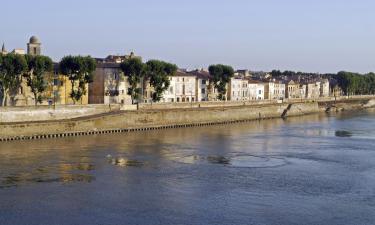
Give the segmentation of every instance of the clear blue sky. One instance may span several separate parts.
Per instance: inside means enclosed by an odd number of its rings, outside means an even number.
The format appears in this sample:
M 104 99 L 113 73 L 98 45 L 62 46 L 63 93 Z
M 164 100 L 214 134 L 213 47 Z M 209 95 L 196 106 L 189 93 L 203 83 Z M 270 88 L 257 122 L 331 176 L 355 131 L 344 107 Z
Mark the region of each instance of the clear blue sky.
M 196 68 L 205 67 L 213 63 L 232 64 L 236 69 L 245 68 L 256 70 L 287 69 L 314 72 L 336 72 L 340 70 L 363 72 L 375 71 L 375 0 L 369 0 L 99 0 L 1 0 L 0 5 L 0 42 L 4 41 L 8 50 L 15 48 L 26 48 L 25 43 L 31 35 L 37 35 L 43 43 L 43 53 L 57 60 L 68 54 L 89 54 L 95 57 L 104 57 L 110 54 L 124 54 L 133 51 L 145 59 L 156 58 L 173 62 L 183 68 Z

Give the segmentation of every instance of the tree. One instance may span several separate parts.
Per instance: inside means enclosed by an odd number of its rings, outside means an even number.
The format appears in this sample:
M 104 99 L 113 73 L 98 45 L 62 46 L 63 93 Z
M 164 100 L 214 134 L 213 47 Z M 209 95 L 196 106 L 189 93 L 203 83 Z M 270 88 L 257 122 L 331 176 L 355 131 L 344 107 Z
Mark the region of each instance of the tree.
M 213 77 L 214 87 L 218 90 L 219 96 L 218 94 L 218 99 L 223 100 L 225 100 L 225 96 L 227 91 L 227 84 L 234 75 L 234 71 L 232 67 L 227 65 L 218 64 L 216 65 L 211 65 L 209 68 L 210 75 Z
M 140 58 L 129 58 L 131 59 L 126 59 L 120 66 L 121 69 L 128 78 L 128 82 L 130 86 L 128 89 L 128 95 L 130 95 L 132 99 L 132 104 L 134 104 L 134 100 L 138 100 L 142 89 L 138 87 L 139 83 L 141 82 L 141 78 L 144 77 L 145 71 L 146 71 L 146 67 L 145 65 Z
M 96 68 L 96 63 L 94 59 L 89 56 L 66 56 L 60 61 L 59 66 L 60 71 L 63 75 L 67 76 L 71 83 L 71 91 L 70 96 L 74 103 L 74 105 L 77 101 L 81 100 L 82 96 L 86 94 L 87 92 L 86 88 L 86 84 L 91 83 L 93 78 L 93 73 Z M 77 85 L 78 82 L 78 87 Z
M 23 76 L 27 79 L 27 84 L 30 88 L 32 93 L 33 93 L 35 101 L 35 105 L 42 102 L 42 98 L 41 94 L 45 91 L 47 87 L 47 83 L 45 79 L 45 75 L 53 70 L 53 63 L 51 59 L 49 57 L 45 56 L 38 56 L 26 55 L 25 58 L 27 63 L 28 69 L 27 73 Z
M 155 91 L 152 96 L 153 100 L 157 102 L 161 100 L 163 92 L 169 88 L 170 83 L 169 76 L 173 76 L 176 72 L 178 67 L 174 64 L 168 63 L 163 61 L 155 60 L 151 60 L 146 63 L 147 69 L 147 71 L 145 79 L 149 79 L 151 85 L 154 87 Z
M 22 78 L 22 74 L 26 71 L 27 67 L 26 61 L 24 56 L 15 54 L 9 54 L 1 56 L 0 57 L 0 82 L 1 90 L 3 97 L 2 102 L 2 106 L 5 106 L 7 101 L 7 95 L 8 97 L 10 91 L 13 90 L 17 90 L 20 86 Z

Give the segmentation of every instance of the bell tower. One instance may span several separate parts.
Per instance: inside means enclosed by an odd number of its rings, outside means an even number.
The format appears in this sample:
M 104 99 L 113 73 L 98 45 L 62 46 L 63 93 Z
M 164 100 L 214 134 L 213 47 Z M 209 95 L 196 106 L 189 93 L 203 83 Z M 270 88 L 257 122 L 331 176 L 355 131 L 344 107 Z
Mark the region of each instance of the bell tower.
M 36 36 L 32 36 L 30 39 L 28 44 L 27 45 L 27 53 L 31 55 L 41 55 L 41 43 L 37 37 Z

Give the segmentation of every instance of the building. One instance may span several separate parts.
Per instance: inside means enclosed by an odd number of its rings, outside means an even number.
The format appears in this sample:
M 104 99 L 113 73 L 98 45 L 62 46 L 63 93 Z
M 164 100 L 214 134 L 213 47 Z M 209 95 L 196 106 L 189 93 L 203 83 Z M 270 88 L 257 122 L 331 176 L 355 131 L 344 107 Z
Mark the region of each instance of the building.
M 286 95 L 285 97 L 289 99 L 302 99 L 306 98 L 306 86 L 305 84 L 301 84 L 296 82 L 292 80 L 290 80 L 290 81 L 286 83 Z
M 311 82 L 306 84 L 306 98 L 311 99 L 315 99 L 320 97 L 321 93 L 320 89 L 321 85 L 321 82 L 319 81 L 314 81 L 316 82 Z
M 197 100 L 197 89 L 196 84 L 197 86 L 197 76 L 191 73 L 182 70 L 178 70 L 173 76 L 170 76 L 170 85 L 169 87 L 163 94 L 162 102 L 196 102 Z
M 41 55 L 41 42 L 39 40 L 36 36 L 32 36 L 30 39 L 28 44 L 27 45 L 27 54 L 32 55 Z
M 281 81 L 280 81 L 273 79 L 274 80 L 269 80 L 269 81 L 265 83 L 265 99 L 272 100 L 283 100 L 285 97 L 285 84 Z
M 264 100 L 265 84 L 259 81 L 255 80 L 248 79 L 248 100 L 253 100 L 251 101 L 258 100 Z
M 63 75 L 59 73 L 59 68 L 57 63 L 55 63 L 54 68 L 54 74 L 53 83 L 49 86 L 53 88 L 48 92 L 50 93 L 47 98 L 47 103 L 49 104 L 66 105 L 74 105 L 72 104 L 84 105 L 88 104 L 89 100 L 88 101 L 89 93 L 88 95 L 89 90 L 89 86 L 87 83 L 85 87 L 86 88 L 86 92 L 82 97 L 80 101 L 74 102 L 70 95 L 72 91 L 72 83 L 67 76 Z M 75 86 L 78 86 L 78 81 L 75 81 Z
M 322 79 L 320 85 L 320 97 L 329 97 L 330 95 L 330 84 L 328 79 Z
M 252 76 L 250 72 L 248 71 L 250 70 L 238 70 L 235 72 L 235 76 L 240 76 L 244 78 L 248 78 Z
M 209 86 L 211 78 L 211 76 L 208 71 L 206 71 L 202 69 L 198 70 L 190 71 L 189 73 L 194 75 L 195 77 L 196 75 L 196 87 L 197 101 L 208 101 L 209 99 L 209 92 L 210 88 Z
M 227 99 L 230 101 L 237 101 L 248 100 L 248 85 L 247 81 L 248 80 L 242 79 L 242 77 L 237 76 L 232 78 L 231 78 L 228 86 L 228 90 L 227 92 L 228 94 Z
M 5 50 L 5 45 L 3 42 L 2 48 L 0 54 L 2 55 L 6 55 L 8 53 L 6 49 Z
M 132 100 L 130 95 L 128 95 L 128 91 L 129 85 L 125 76 L 121 70 L 119 63 L 101 63 L 99 62 L 93 76 L 93 82 L 89 84 L 89 91 L 88 104 L 132 104 Z

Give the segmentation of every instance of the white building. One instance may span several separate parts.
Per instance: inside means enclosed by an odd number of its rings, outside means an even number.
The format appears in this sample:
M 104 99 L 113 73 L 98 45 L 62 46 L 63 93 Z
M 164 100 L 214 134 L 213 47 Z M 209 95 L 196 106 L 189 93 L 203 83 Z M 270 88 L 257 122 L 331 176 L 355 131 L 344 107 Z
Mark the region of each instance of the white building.
M 163 93 L 163 97 L 162 101 L 165 102 L 195 102 L 197 101 L 196 82 L 197 77 L 194 75 L 181 70 L 178 70 L 175 75 L 170 77 L 170 85 L 168 89 Z
M 240 101 L 247 100 L 249 99 L 248 94 L 248 84 L 247 80 L 243 79 L 240 77 L 232 77 L 229 83 L 228 94 L 228 100 L 233 101 Z

